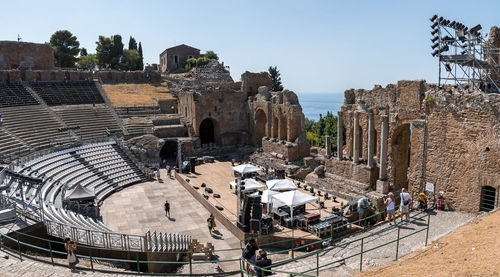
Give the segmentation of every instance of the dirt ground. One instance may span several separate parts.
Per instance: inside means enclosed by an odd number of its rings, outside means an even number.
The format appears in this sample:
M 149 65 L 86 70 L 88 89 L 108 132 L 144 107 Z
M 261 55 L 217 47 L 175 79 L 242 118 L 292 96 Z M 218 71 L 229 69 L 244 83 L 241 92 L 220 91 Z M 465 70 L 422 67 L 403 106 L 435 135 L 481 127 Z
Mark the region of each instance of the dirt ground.
M 469 224 L 458 229 L 439 240 L 431 243 L 430 245 L 423 249 L 410 254 L 397 261 L 365 271 L 356 276 L 500 276 L 500 211 L 497 211 L 480 218 Z
M 157 106 L 158 104 L 157 100 L 164 100 L 173 98 L 171 94 L 166 86 L 156 86 L 148 84 L 105 84 L 103 87 L 114 107 L 121 107 L 144 106 Z

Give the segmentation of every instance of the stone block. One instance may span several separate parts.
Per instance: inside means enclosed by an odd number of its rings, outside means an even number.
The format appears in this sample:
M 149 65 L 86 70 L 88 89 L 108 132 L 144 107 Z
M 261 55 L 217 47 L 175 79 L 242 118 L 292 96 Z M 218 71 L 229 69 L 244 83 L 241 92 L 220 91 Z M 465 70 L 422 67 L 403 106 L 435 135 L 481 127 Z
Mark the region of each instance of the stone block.
M 387 181 L 377 180 L 376 185 L 376 190 L 378 193 L 387 194 L 389 191 L 389 181 Z

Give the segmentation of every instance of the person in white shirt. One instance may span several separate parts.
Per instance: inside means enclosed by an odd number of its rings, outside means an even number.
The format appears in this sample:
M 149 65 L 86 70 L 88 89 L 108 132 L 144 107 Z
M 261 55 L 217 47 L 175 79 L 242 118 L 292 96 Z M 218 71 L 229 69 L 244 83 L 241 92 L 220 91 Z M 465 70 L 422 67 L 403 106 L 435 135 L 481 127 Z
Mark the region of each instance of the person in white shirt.
M 400 210 L 401 222 L 403 219 L 403 215 L 405 215 L 405 219 L 408 220 L 409 220 L 409 216 L 410 212 L 409 209 L 411 202 L 411 196 L 407 193 L 405 188 L 402 188 L 400 196 L 401 200 L 400 205 Z
M 392 225 L 392 220 L 396 225 L 395 211 L 394 196 L 392 192 L 389 192 L 389 193 L 386 199 L 385 198 L 384 204 L 386 207 L 387 217 L 387 221 L 389 221 L 389 224 Z

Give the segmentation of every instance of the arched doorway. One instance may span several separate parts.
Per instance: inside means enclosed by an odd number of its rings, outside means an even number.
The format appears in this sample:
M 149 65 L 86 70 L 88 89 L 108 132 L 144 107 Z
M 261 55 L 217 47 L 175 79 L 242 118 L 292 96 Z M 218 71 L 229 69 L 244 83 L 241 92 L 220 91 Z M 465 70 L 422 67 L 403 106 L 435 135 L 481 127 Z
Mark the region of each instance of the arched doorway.
M 483 186 L 481 191 L 480 210 L 481 211 L 487 211 L 487 212 L 492 210 L 495 208 L 496 198 L 496 190 L 494 187 L 488 186 Z
M 255 114 L 255 127 L 254 131 L 255 137 L 255 145 L 259 147 L 262 146 L 262 139 L 266 134 L 267 119 L 266 116 L 265 112 L 261 109 L 259 109 Z
M 408 180 L 408 169 L 410 161 L 411 134 L 411 124 L 405 124 L 398 127 L 394 133 L 391 144 L 392 150 L 392 163 L 393 161 L 392 170 L 393 184 L 396 189 L 403 188 L 407 188 Z
M 176 140 L 167 140 L 161 149 L 159 154 L 160 158 L 160 161 L 163 163 L 164 160 L 166 160 L 168 164 L 175 164 L 177 157 L 178 144 Z
M 199 134 L 202 146 L 204 144 L 214 143 L 215 141 L 215 125 L 212 119 L 208 118 L 206 118 L 201 122 L 199 130 Z

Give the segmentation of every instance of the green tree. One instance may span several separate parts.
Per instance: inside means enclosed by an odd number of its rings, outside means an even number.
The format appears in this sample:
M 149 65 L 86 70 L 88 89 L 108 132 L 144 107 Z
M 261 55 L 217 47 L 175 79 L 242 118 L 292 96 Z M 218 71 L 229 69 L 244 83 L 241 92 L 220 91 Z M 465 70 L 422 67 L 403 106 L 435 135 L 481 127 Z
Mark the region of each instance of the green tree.
M 272 84 L 272 91 L 282 91 L 283 89 L 279 69 L 278 71 L 277 66 L 272 67 L 271 65 L 268 70 L 268 74 L 271 80 Z
M 337 145 L 337 131 L 338 117 L 334 116 L 332 112 L 328 112 L 324 118 L 320 113 L 320 118 L 317 122 L 313 120 L 306 118 L 305 124 L 306 130 L 306 137 L 309 142 L 312 146 L 325 147 L 325 137 L 326 135 L 330 136 L 332 150 L 336 151 Z M 344 127 L 343 132 L 345 138 L 345 129 Z
M 54 50 L 55 66 L 58 67 L 74 67 L 77 60 L 76 56 L 81 52 L 79 48 L 80 44 L 77 39 L 70 31 L 66 30 L 59 30 L 52 35 L 50 39 L 50 44 Z
M 88 55 L 87 50 L 86 48 L 81 48 L 80 52 L 80 56 L 87 56 Z
M 114 35 L 112 39 L 113 41 L 113 45 L 111 49 L 111 54 L 112 58 L 111 63 L 111 68 L 114 69 L 119 69 L 120 63 L 123 53 L 124 49 L 124 45 L 122 41 L 122 37 L 119 35 Z
M 98 62 L 97 55 L 95 54 L 89 54 L 87 55 L 81 55 L 78 59 L 77 67 L 80 69 L 90 71 L 94 71 L 97 67 Z
M 131 35 L 129 39 L 128 49 L 131 50 L 137 50 L 137 43 L 135 39 L 135 37 L 134 39 Z
M 197 58 L 191 58 L 187 59 L 184 66 L 187 72 L 188 71 L 192 69 L 192 68 L 202 66 L 208 64 L 211 60 L 205 57 L 201 57 Z
M 206 58 L 210 59 L 219 60 L 219 58 L 217 54 L 213 51 L 209 50 L 211 51 L 207 51 L 203 56 Z
M 111 68 L 112 60 L 113 38 L 103 36 L 99 36 L 99 38 L 97 42 L 96 43 L 97 47 L 96 48 L 96 52 L 97 62 L 100 69 L 107 69 Z
M 141 59 L 140 58 L 140 62 L 138 70 L 143 70 L 144 66 L 143 55 L 143 51 L 141 42 L 139 42 L 138 51 L 139 54 Z
M 120 63 L 120 69 L 123 70 L 127 70 L 131 71 L 140 69 L 139 68 L 140 62 L 140 56 L 137 50 L 124 50 Z

